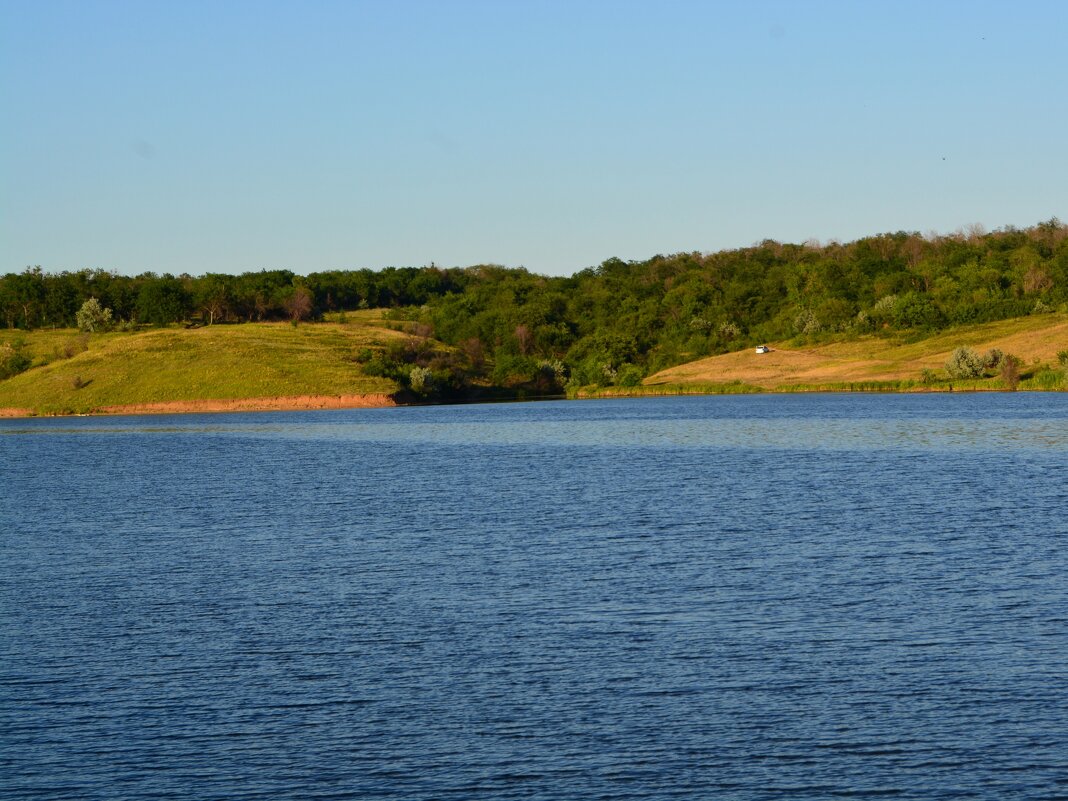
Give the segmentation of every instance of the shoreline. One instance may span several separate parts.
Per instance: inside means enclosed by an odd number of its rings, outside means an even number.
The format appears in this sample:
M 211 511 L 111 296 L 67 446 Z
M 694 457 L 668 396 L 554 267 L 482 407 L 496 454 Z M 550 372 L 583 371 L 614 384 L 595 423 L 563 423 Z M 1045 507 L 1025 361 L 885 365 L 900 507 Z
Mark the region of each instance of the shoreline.
M 399 405 L 394 396 L 380 393 L 355 395 L 307 395 L 262 397 L 231 399 L 212 399 L 167 401 L 103 406 L 84 413 L 38 413 L 31 409 L 0 407 L 0 418 L 98 416 L 154 414 L 186 414 L 264 411 L 289 411 L 394 407 Z
M 395 395 L 380 393 L 357 395 L 312 395 L 170 401 L 103 406 L 86 412 L 37 412 L 31 409 L 0 407 L 0 419 L 16 419 L 20 418 L 182 414 L 271 411 L 305 411 L 368 408 L 388 408 L 409 405 L 398 401 Z M 990 387 L 950 387 L 862 388 L 781 387 L 773 389 L 754 387 L 721 389 L 706 387 L 690 390 L 677 386 L 668 391 L 658 390 L 655 386 L 646 388 L 605 388 L 598 391 L 583 391 L 569 398 L 554 396 L 553 400 L 586 400 L 686 396 L 742 395 L 783 395 L 819 393 L 836 394 L 964 394 L 992 392 L 1057 392 L 1061 390 L 1032 388 L 1013 390 Z M 461 401 L 458 405 L 500 402 L 499 401 Z

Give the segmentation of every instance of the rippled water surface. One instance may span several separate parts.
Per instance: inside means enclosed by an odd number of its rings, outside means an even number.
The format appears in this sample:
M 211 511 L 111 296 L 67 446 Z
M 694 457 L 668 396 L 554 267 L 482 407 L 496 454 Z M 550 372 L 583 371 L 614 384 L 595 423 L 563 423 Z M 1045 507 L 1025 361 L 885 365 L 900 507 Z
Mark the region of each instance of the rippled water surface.
M 726 397 L 259 414 L 0 421 L 0 799 L 585 799 L 1068 798 L 1068 396 L 1064 395 Z

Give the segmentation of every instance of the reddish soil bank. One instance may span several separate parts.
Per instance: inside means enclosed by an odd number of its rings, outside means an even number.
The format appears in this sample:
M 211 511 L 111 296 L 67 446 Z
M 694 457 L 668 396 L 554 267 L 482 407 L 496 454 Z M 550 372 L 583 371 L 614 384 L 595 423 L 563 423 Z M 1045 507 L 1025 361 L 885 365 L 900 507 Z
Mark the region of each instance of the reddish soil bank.
M 392 407 L 398 403 L 388 394 L 366 394 L 362 395 L 310 395 L 232 399 L 172 401 L 104 406 L 94 410 L 93 414 L 155 414 L 252 411 L 282 411 L 328 409 Z M 13 408 L 0 408 L 0 417 L 22 417 L 32 415 L 32 410 Z

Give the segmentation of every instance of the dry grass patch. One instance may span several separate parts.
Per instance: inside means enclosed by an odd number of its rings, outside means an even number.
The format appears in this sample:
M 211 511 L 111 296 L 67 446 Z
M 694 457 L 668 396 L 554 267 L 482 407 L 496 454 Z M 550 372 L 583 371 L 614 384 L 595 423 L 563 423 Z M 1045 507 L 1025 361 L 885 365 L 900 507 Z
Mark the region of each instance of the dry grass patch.
M 915 342 L 870 336 L 850 341 L 805 348 L 782 343 L 773 345 L 770 353 L 758 354 L 752 349 L 706 358 L 664 370 L 646 379 L 645 385 L 742 382 L 769 389 L 801 385 L 821 385 L 875 382 L 897 382 L 918 380 L 924 370 L 941 371 L 955 348 L 964 345 L 981 352 L 996 348 L 1020 358 L 1025 365 L 1037 362 L 1055 364 L 1058 351 L 1068 349 L 1068 316 L 1049 314 L 958 328 Z

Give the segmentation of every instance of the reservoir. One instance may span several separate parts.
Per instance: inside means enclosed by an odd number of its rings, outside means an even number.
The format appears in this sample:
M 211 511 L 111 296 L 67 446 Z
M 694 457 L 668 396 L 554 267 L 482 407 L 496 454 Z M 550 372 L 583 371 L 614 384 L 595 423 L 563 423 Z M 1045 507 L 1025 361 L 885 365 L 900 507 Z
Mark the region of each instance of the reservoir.
M 1010 394 L 719 396 L 287 413 L 0 420 L 0 799 L 782 799 L 1068 799 L 1068 394 Z

